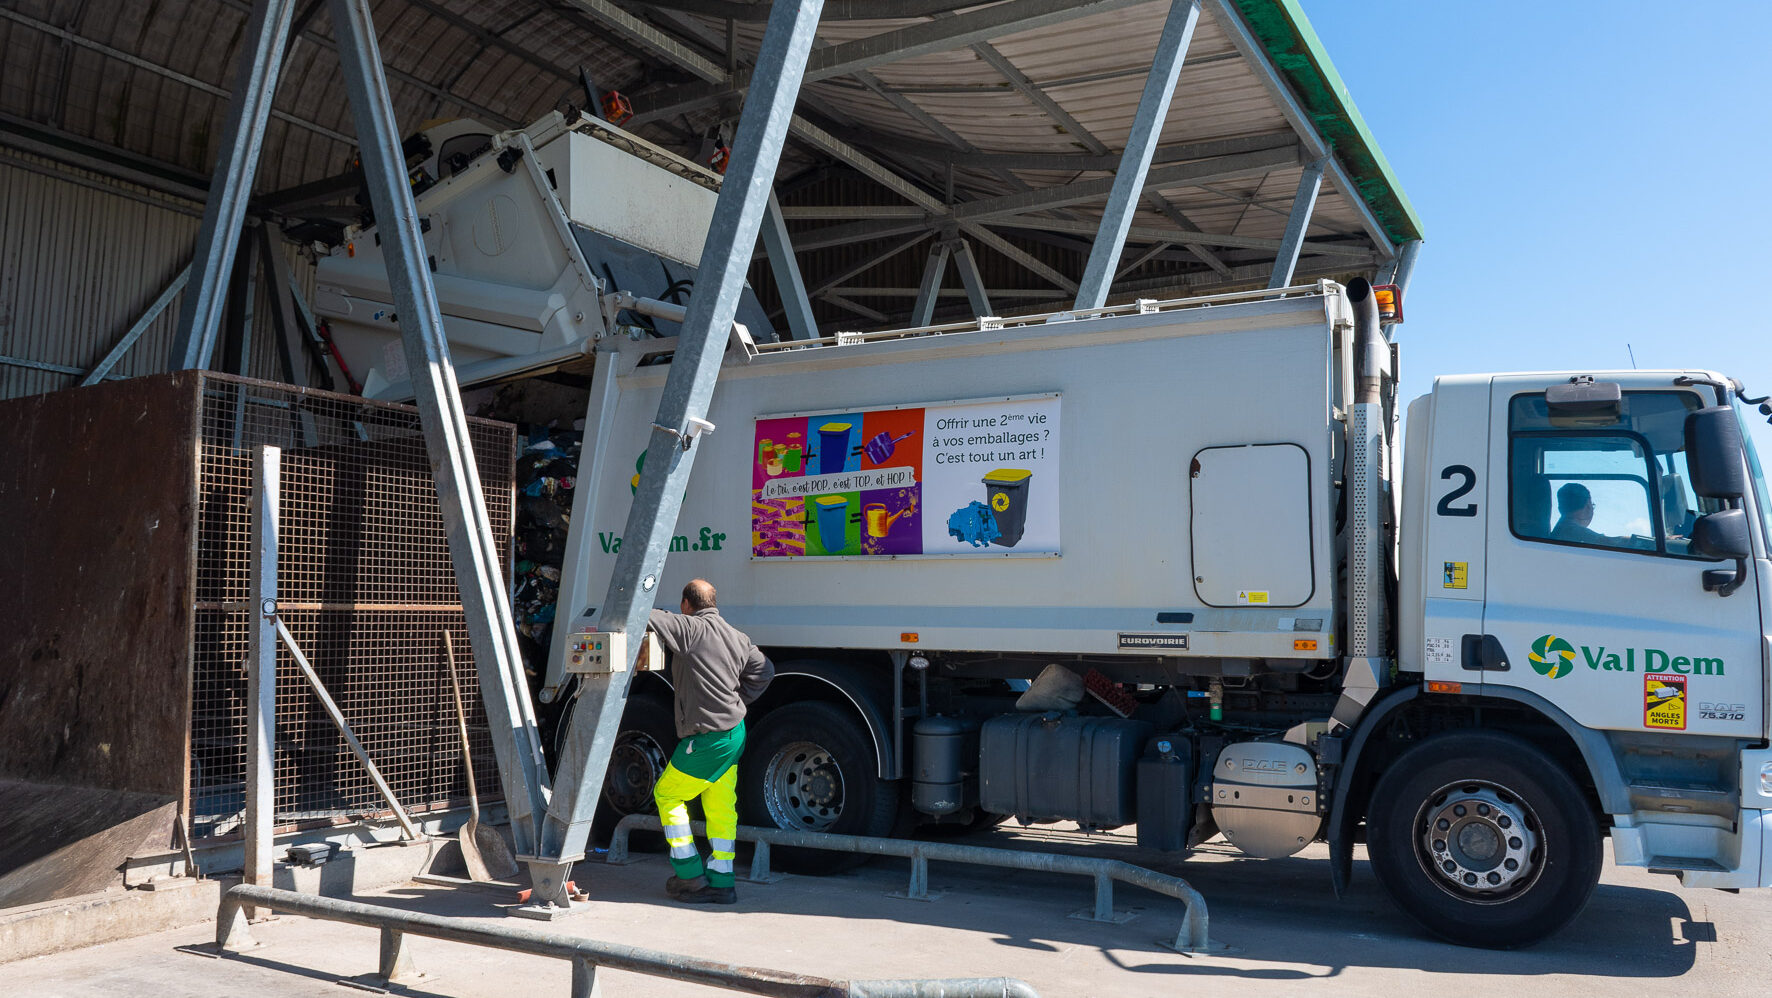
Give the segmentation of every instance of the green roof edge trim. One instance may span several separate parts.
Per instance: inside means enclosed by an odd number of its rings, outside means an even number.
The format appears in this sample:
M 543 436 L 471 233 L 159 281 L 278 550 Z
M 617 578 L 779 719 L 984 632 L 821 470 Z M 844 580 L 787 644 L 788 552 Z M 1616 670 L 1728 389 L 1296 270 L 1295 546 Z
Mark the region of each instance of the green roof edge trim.
M 1261 42 L 1276 69 L 1290 86 L 1301 107 L 1347 171 L 1359 193 L 1395 245 L 1423 238 L 1421 221 L 1363 119 L 1298 0 L 1231 0 L 1256 38 Z

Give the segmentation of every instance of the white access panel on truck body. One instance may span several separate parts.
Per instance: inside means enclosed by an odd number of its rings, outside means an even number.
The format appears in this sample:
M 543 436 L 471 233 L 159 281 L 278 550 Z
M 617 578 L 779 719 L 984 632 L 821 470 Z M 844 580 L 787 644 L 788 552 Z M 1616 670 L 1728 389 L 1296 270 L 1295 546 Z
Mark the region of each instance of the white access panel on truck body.
M 1083 320 L 897 337 L 854 344 L 767 350 L 747 363 L 729 353 L 708 414 L 716 432 L 705 435 L 655 600 L 672 609 L 686 580 L 705 576 L 719 588 L 721 613 L 763 646 L 1303 658 L 1334 655 L 1333 485 L 1340 433 L 1335 410 L 1352 380 L 1336 338 L 1347 309 L 1339 287 L 1326 282 L 1315 292 Z M 651 364 L 620 375 L 609 427 L 586 426 L 587 442 L 607 440 L 591 501 L 586 603 L 595 607 L 606 590 L 668 366 Z M 1268 445 L 1283 461 L 1258 461 L 1242 516 L 1220 499 L 1203 525 L 1190 508 L 1190 471 L 1202 451 Z M 814 486 L 799 493 L 800 520 L 779 532 L 752 529 L 768 487 L 791 493 L 796 474 Z M 971 418 L 1014 420 L 1011 443 L 979 461 L 951 425 Z M 863 491 L 848 476 L 886 475 L 861 484 L 927 488 L 906 524 Z M 966 544 L 945 532 L 949 516 L 987 509 L 1006 536 Z M 1215 568 L 1244 576 L 1197 585 L 1190 531 L 1210 528 Z M 1241 567 L 1225 559 L 1240 534 L 1262 555 Z M 840 554 L 822 553 L 819 491 L 832 510 L 822 528 Z M 804 426 L 797 452 L 779 453 L 776 438 Z M 1204 465 L 1234 473 L 1236 464 L 1208 454 Z M 1209 606 L 1201 592 L 1226 593 L 1231 605 Z M 994 425 L 971 439 L 1000 439 Z

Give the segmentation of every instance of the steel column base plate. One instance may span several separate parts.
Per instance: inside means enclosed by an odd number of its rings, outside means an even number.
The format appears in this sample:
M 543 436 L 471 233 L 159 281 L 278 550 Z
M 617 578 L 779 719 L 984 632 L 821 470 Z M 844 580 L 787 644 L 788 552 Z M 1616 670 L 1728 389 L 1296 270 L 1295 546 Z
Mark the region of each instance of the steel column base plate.
M 1243 952 L 1242 947 L 1236 947 L 1214 940 L 1209 940 L 1204 949 L 1178 947 L 1174 938 L 1159 938 L 1154 941 L 1162 947 L 1179 953 L 1195 955 L 1233 955 Z
M 589 901 L 573 901 L 564 906 L 549 904 L 527 904 L 508 909 L 509 915 L 543 921 L 553 921 L 584 913 L 591 907 Z
M 885 896 L 890 898 L 904 900 L 923 902 L 932 902 L 944 896 L 945 892 L 939 891 L 928 891 L 920 895 L 915 895 L 906 890 L 888 892 Z
M 1130 921 L 1139 916 L 1139 911 L 1130 909 L 1124 910 L 1116 909 L 1110 918 L 1104 919 L 1097 917 L 1095 909 L 1093 907 L 1079 909 L 1070 913 L 1067 917 L 1074 919 L 1110 924 L 1122 924 Z
M 337 979 L 336 984 L 353 989 L 378 994 L 397 994 L 406 992 L 416 984 L 433 981 L 432 975 L 419 973 L 408 975 L 402 975 L 400 980 L 392 982 L 378 973 L 369 973 L 347 978 Z

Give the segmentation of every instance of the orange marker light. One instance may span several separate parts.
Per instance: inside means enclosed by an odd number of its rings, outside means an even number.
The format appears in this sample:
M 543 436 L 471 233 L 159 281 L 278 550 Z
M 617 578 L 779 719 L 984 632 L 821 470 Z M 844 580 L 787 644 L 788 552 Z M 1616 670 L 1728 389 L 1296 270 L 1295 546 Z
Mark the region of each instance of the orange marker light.
M 1380 313 L 1381 321 L 1385 323 L 1401 323 L 1403 319 L 1400 287 L 1396 285 L 1382 285 L 1373 287 L 1374 299 Z
M 918 643 L 920 635 L 916 632 L 903 632 L 900 636 L 901 643 Z
M 1293 649 L 1296 651 L 1315 651 L 1318 647 L 1318 643 L 1316 639 L 1295 639 L 1293 643 Z
M 1462 683 L 1451 681 L 1427 681 L 1425 685 L 1426 691 L 1432 693 L 1455 694 L 1460 693 L 1462 689 Z

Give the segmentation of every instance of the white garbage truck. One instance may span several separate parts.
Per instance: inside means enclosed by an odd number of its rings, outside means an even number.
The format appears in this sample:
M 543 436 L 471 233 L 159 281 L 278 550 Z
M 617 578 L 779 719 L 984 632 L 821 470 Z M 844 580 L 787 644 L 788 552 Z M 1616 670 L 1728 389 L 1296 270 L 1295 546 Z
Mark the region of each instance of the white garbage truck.
M 1686 886 L 1730 889 L 1772 886 L 1772 750 L 1768 750 L 1772 501 L 1744 426 L 1740 384 L 1714 370 L 1582 371 L 1442 377 L 1408 408 L 1404 446 L 1382 290 L 1357 279 L 1292 288 L 781 343 L 734 330 L 658 593 L 666 607 L 693 576 L 716 583 L 721 612 L 772 655 L 778 678 L 752 711 L 739 791 L 747 823 L 865 835 L 900 834 L 917 823 L 975 827 L 1007 819 L 1135 827 L 1140 845 L 1183 852 L 1217 836 L 1252 857 L 1282 857 L 1326 840 L 1337 891 L 1362 840 L 1374 875 L 1402 909 L 1440 937 L 1483 947 L 1529 944 L 1568 923 L 1593 892 L 1608 836 L 1617 863 L 1672 874 Z M 507 136 L 417 201 L 438 239 L 438 290 L 452 335 L 494 377 L 570 355 L 593 368 L 560 613 L 542 699 L 572 695 L 567 645 L 596 627 L 675 341 L 618 319 L 639 297 L 559 252 L 559 275 L 526 270 L 516 293 L 499 257 L 531 245 L 570 250 L 590 208 L 561 152 Z M 635 672 L 604 795 L 615 811 L 646 811 L 651 783 L 674 747 L 667 672 Z M 369 365 L 392 329 L 377 311 L 365 229 L 354 253 L 322 261 L 320 305 L 343 342 Z M 611 142 L 602 124 L 554 131 L 558 139 Z M 653 162 L 655 182 L 688 175 Z M 519 330 L 524 347 L 487 350 Z

